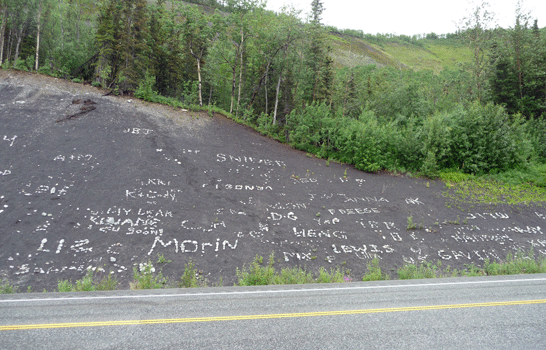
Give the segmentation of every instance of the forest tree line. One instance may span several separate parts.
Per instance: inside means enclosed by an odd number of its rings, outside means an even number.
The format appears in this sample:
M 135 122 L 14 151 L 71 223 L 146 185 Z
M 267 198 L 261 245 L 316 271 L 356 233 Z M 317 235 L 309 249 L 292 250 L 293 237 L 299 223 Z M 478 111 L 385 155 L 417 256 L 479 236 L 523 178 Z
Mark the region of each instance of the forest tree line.
M 310 0 L 310 12 L 305 19 L 290 6 L 277 13 L 266 10 L 264 0 L 216 0 L 168 1 L 125 0 L 0 0 L 0 63 L 2 67 L 29 70 L 92 83 L 119 93 L 132 93 L 144 99 L 187 105 L 214 106 L 270 135 L 325 158 L 334 158 L 368 171 L 383 169 L 420 171 L 431 176 L 443 169 L 456 169 L 471 173 L 497 172 L 546 161 L 546 33 L 520 5 L 516 8 L 513 28 L 493 28 L 487 4 L 483 2 L 463 20 L 459 32 L 445 35 L 427 34 L 427 40 L 458 40 L 470 49 L 472 58 L 455 69 L 434 73 L 391 67 L 366 66 L 335 69 L 329 42 L 334 35 L 351 35 L 376 43 L 392 40 L 409 45 L 422 45 L 421 37 L 375 35 L 323 26 L 321 19 L 324 8 L 321 0 Z

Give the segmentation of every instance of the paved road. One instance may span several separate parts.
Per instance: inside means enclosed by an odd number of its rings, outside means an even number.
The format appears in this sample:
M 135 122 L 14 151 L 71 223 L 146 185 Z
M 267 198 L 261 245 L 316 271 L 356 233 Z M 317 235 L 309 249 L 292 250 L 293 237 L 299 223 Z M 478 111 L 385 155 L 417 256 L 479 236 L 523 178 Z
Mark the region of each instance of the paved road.
M 0 349 L 371 349 L 375 348 L 434 349 L 546 349 L 546 274 L 496 277 L 443 279 L 410 281 L 392 281 L 327 285 L 273 286 L 251 288 L 226 288 L 176 289 L 153 291 L 119 291 L 99 293 L 63 293 L 5 295 L 0 297 Z

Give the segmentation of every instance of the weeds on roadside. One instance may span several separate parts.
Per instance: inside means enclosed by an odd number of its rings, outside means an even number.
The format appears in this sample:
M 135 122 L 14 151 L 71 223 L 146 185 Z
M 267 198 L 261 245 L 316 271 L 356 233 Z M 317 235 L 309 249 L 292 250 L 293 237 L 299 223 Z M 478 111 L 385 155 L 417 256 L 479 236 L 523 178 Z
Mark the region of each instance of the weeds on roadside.
M 133 267 L 133 282 L 130 283 L 130 289 L 159 289 L 164 287 L 167 282 L 160 271 L 156 276 L 155 273 L 155 269 L 150 260 L 146 263 L 141 263 L 138 267 L 136 266 Z
M 182 276 L 178 285 L 181 288 L 194 288 L 199 286 L 199 282 L 197 278 L 197 272 L 196 272 L 194 264 L 192 260 L 190 260 L 185 266 L 183 275 Z
M 441 261 L 438 261 L 438 266 L 428 262 L 424 262 L 418 265 L 414 264 L 406 264 L 401 268 L 397 272 L 399 279 L 420 279 L 441 277 L 439 270 L 440 265 L 441 267 Z
M 90 269 L 88 269 L 85 276 L 74 284 L 69 280 L 58 280 L 58 286 L 57 288 L 59 292 L 74 292 L 93 291 L 116 290 L 118 287 L 118 283 L 117 279 L 114 275 L 110 273 L 105 277 L 97 281 L 95 280 L 94 271 Z
M 261 266 L 264 258 L 257 255 L 256 256 L 253 261 L 247 269 L 244 265 L 242 270 L 236 269 L 236 274 L 238 278 L 240 286 L 259 285 L 265 285 L 272 284 L 273 278 L 276 273 L 274 266 L 273 268 L 274 260 L 274 254 L 272 253 L 269 258 L 269 263 L 265 266 Z
M 349 272 L 344 270 L 339 267 L 335 269 L 330 269 L 330 271 L 328 271 L 323 267 L 319 268 L 319 273 L 316 279 L 316 283 L 338 283 L 345 282 L 345 278 L 347 273 Z
M 238 286 L 283 284 L 296 284 L 319 283 L 339 283 L 347 281 L 347 277 L 352 280 L 346 271 L 339 268 L 328 271 L 323 267 L 320 268 L 316 277 L 311 273 L 299 267 L 284 268 L 278 273 L 274 266 L 274 253 L 271 253 L 267 265 L 263 266 L 263 257 L 256 255 L 252 263 L 247 267 L 243 266 L 242 270 L 237 269 L 236 273 L 239 281 Z
M 387 274 L 382 272 L 381 268 L 379 265 L 379 259 L 376 257 L 372 259 L 372 261 L 367 263 L 367 271 L 364 275 L 362 279 L 362 281 L 370 281 L 387 280 L 391 277 Z
M 468 277 L 490 275 L 498 275 L 546 273 L 546 257 L 535 258 L 532 248 L 528 253 L 518 251 L 515 255 L 509 254 L 504 261 L 499 262 L 486 260 L 483 268 L 473 264 L 466 264 L 463 270 L 451 269 L 449 265 L 442 269 L 442 261 L 435 263 L 425 262 L 419 264 L 406 264 L 397 271 L 398 279 L 416 279 L 446 277 Z M 274 253 L 271 253 L 265 266 L 262 256 L 257 255 L 249 266 L 236 271 L 240 286 L 282 284 L 325 283 L 336 283 L 349 282 L 353 280 L 348 270 L 340 267 L 328 271 L 322 266 L 316 275 L 299 267 L 283 268 L 280 272 L 275 269 Z M 118 282 L 114 274 L 110 273 L 98 280 L 93 270 L 89 269 L 83 278 L 73 283 L 69 280 L 58 280 L 58 292 L 65 292 L 113 290 L 118 289 Z M 167 281 L 160 271 L 156 276 L 153 264 L 149 261 L 134 267 L 133 281 L 130 285 L 131 289 L 150 289 L 166 287 Z M 199 280 L 194 262 L 190 260 L 186 265 L 177 287 L 187 288 L 205 286 L 207 281 Z M 387 280 L 391 277 L 380 269 L 378 257 L 367 262 L 367 271 L 362 278 L 363 281 Z M 18 287 L 11 285 L 7 280 L 0 284 L 0 294 L 18 293 Z M 221 279 L 215 286 L 221 286 L 223 283 Z M 26 292 L 32 291 L 30 286 Z
M 491 262 L 488 260 L 485 261 L 484 266 L 485 273 L 488 275 L 502 275 L 523 274 L 542 273 L 546 273 L 546 258 L 534 259 L 534 253 L 532 248 L 528 254 L 519 251 L 513 256 L 509 253 L 503 263 Z
M 10 294 L 17 293 L 18 287 L 12 285 L 7 281 L 6 281 L 1 284 L 0 285 L 0 294 Z

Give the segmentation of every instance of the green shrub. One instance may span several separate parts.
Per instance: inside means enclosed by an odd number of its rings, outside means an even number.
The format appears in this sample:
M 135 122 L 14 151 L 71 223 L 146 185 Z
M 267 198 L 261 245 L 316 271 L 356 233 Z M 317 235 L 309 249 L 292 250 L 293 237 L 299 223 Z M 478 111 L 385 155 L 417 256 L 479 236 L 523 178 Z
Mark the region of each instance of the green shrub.
M 162 288 L 166 285 L 166 280 L 160 271 L 156 276 L 155 273 L 155 269 L 150 261 L 139 264 L 139 266 L 133 267 L 133 282 L 130 283 L 130 289 L 157 289 Z
M 484 269 L 476 266 L 473 263 L 469 265 L 465 265 L 465 270 L 461 272 L 462 277 L 463 276 L 470 277 L 482 276 L 486 274 Z
M 81 279 L 77 281 L 76 280 L 75 290 L 73 291 L 79 291 L 77 292 L 86 291 L 94 291 L 95 287 L 93 281 L 93 271 L 90 269 L 88 269 L 86 275 Z
M 344 278 L 348 272 L 349 271 L 342 270 L 341 268 L 331 269 L 328 272 L 324 267 L 320 267 L 318 275 L 316 279 L 316 283 L 341 283 L 345 281 Z
M 510 124 L 508 116 L 503 107 L 490 104 L 485 105 L 475 102 L 465 109 L 461 107 L 452 114 L 455 124 L 451 133 L 451 154 L 445 167 L 456 167 L 467 173 L 481 174 L 493 171 L 503 171 L 514 167 L 520 164 L 522 160 L 518 153 L 514 132 Z
M 318 276 L 315 278 L 312 273 L 306 271 L 300 267 L 284 268 L 278 273 L 274 266 L 274 253 L 272 253 L 266 266 L 262 266 L 263 262 L 263 257 L 256 255 L 253 261 L 248 268 L 244 266 L 242 270 L 236 270 L 240 286 L 261 285 L 284 284 L 328 283 L 339 283 L 344 282 L 344 278 L 347 272 L 339 268 L 328 271 L 322 267 L 319 270 Z
M 13 65 L 13 68 L 19 70 L 27 71 L 29 70 L 27 66 L 27 62 L 26 61 L 19 58 L 19 59 L 16 60 Z
M 75 288 L 73 284 L 72 284 L 70 280 L 58 280 L 58 288 L 57 286 L 58 292 L 71 292 L 75 290 Z
M 17 293 L 18 287 L 12 285 L 7 281 L 6 281 L 1 284 L 0 285 L 0 294 L 10 294 Z
M 451 165 L 449 160 L 451 147 L 451 136 L 450 134 L 453 127 L 453 122 L 447 113 L 438 113 L 424 120 L 422 131 L 422 144 L 421 153 L 425 156 L 420 170 L 424 173 L 424 175 L 432 178 L 438 176 L 440 169 Z
M 399 279 L 416 279 L 435 278 L 441 276 L 438 270 L 439 265 L 440 267 L 442 262 L 438 262 L 438 266 L 432 264 L 427 262 L 424 262 L 418 265 L 414 264 L 406 264 L 401 268 L 397 271 Z
M 387 280 L 391 277 L 387 274 L 382 273 L 381 267 L 379 265 L 379 259 L 376 257 L 371 260 L 373 261 L 367 263 L 367 271 L 364 275 L 362 279 L 364 281 L 370 281 Z
M 527 137 L 530 141 L 533 147 L 533 154 L 532 158 L 537 162 L 546 163 L 546 115 L 543 115 L 542 118 L 532 119 L 525 124 Z
M 346 119 L 339 122 L 340 126 L 335 136 L 334 143 L 335 147 L 339 152 L 340 161 L 352 164 L 359 170 L 373 172 L 383 169 L 390 168 L 397 163 L 396 155 L 398 147 L 396 144 L 400 137 L 399 131 L 393 123 L 382 124 L 371 111 L 364 111 L 358 119 Z
M 276 273 L 274 266 L 273 268 L 274 260 L 274 254 L 272 253 L 269 258 L 268 266 L 261 266 L 263 258 L 256 255 L 253 261 L 247 269 L 244 265 L 241 271 L 237 267 L 236 273 L 239 281 L 238 285 L 242 286 L 259 285 L 266 285 L 273 284 L 273 279 Z
M 51 67 L 51 63 L 52 62 L 48 61 L 40 67 L 39 66 L 38 73 L 47 75 L 52 76 L 56 76 Z
M 273 284 L 304 284 L 311 283 L 315 282 L 312 273 L 306 271 L 299 267 L 295 267 L 291 268 L 282 268 L 280 274 L 276 274 L 273 279 Z
M 114 290 L 118 289 L 118 283 L 117 279 L 114 275 L 113 273 L 109 273 L 106 277 L 102 278 L 99 282 L 95 282 L 95 290 L 100 291 L 110 290 Z
M 327 123 L 331 116 L 331 112 L 329 106 L 325 103 L 313 102 L 302 111 L 293 110 L 287 119 L 288 125 L 290 132 L 290 141 L 298 148 L 307 151 L 314 151 L 313 147 L 317 148 L 324 142 L 320 132 L 323 130 L 323 123 Z
M 158 94 L 153 89 L 154 84 L 155 86 L 156 81 L 156 77 L 150 74 L 147 69 L 144 79 L 140 83 L 134 94 L 135 97 L 148 101 L 153 101 Z
M 86 271 L 85 276 L 74 284 L 69 280 L 58 280 L 58 287 L 57 285 L 58 292 L 75 292 L 94 291 L 113 290 L 117 289 L 118 285 L 117 279 L 113 274 L 109 273 L 107 277 L 103 277 L 100 281 L 96 282 L 96 276 L 91 268 Z
M 492 262 L 485 260 L 484 269 L 487 275 L 504 275 L 521 274 L 544 273 L 546 272 L 546 258 L 534 259 L 534 254 L 532 249 L 528 254 L 518 251 L 514 257 L 509 253 L 503 263 Z
M 193 288 L 198 287 L 198 283 L 197 276 L 193 261 L 191 259 L 185 266 L 183 276 L 182 274 L 181 280 L 179 283 L 179 287 L 182 288 Z

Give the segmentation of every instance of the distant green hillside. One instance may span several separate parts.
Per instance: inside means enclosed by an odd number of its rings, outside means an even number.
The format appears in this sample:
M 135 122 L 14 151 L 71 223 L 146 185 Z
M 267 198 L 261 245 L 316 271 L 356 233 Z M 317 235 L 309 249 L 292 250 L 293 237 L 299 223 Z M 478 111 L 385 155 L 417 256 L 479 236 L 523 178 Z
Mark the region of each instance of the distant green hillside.
M 331 31 L 330 37 L 333 50 L 332 54 L 336 67 L 352 67 L 371 64 L 376 64 L 380 66 L 392 66 L 411 69 L 416 71 L 425 69 L 432 70 L 437 73 L 446 68 L 455 68 L 458 63 L 468 61 L 472 55 L 467 46 L 463 45 L 461 41 L 456 39 L 426 39 L 406 41 L 399 37 L 389 38 L 374 38 L 375 40 L 368 40 Z

